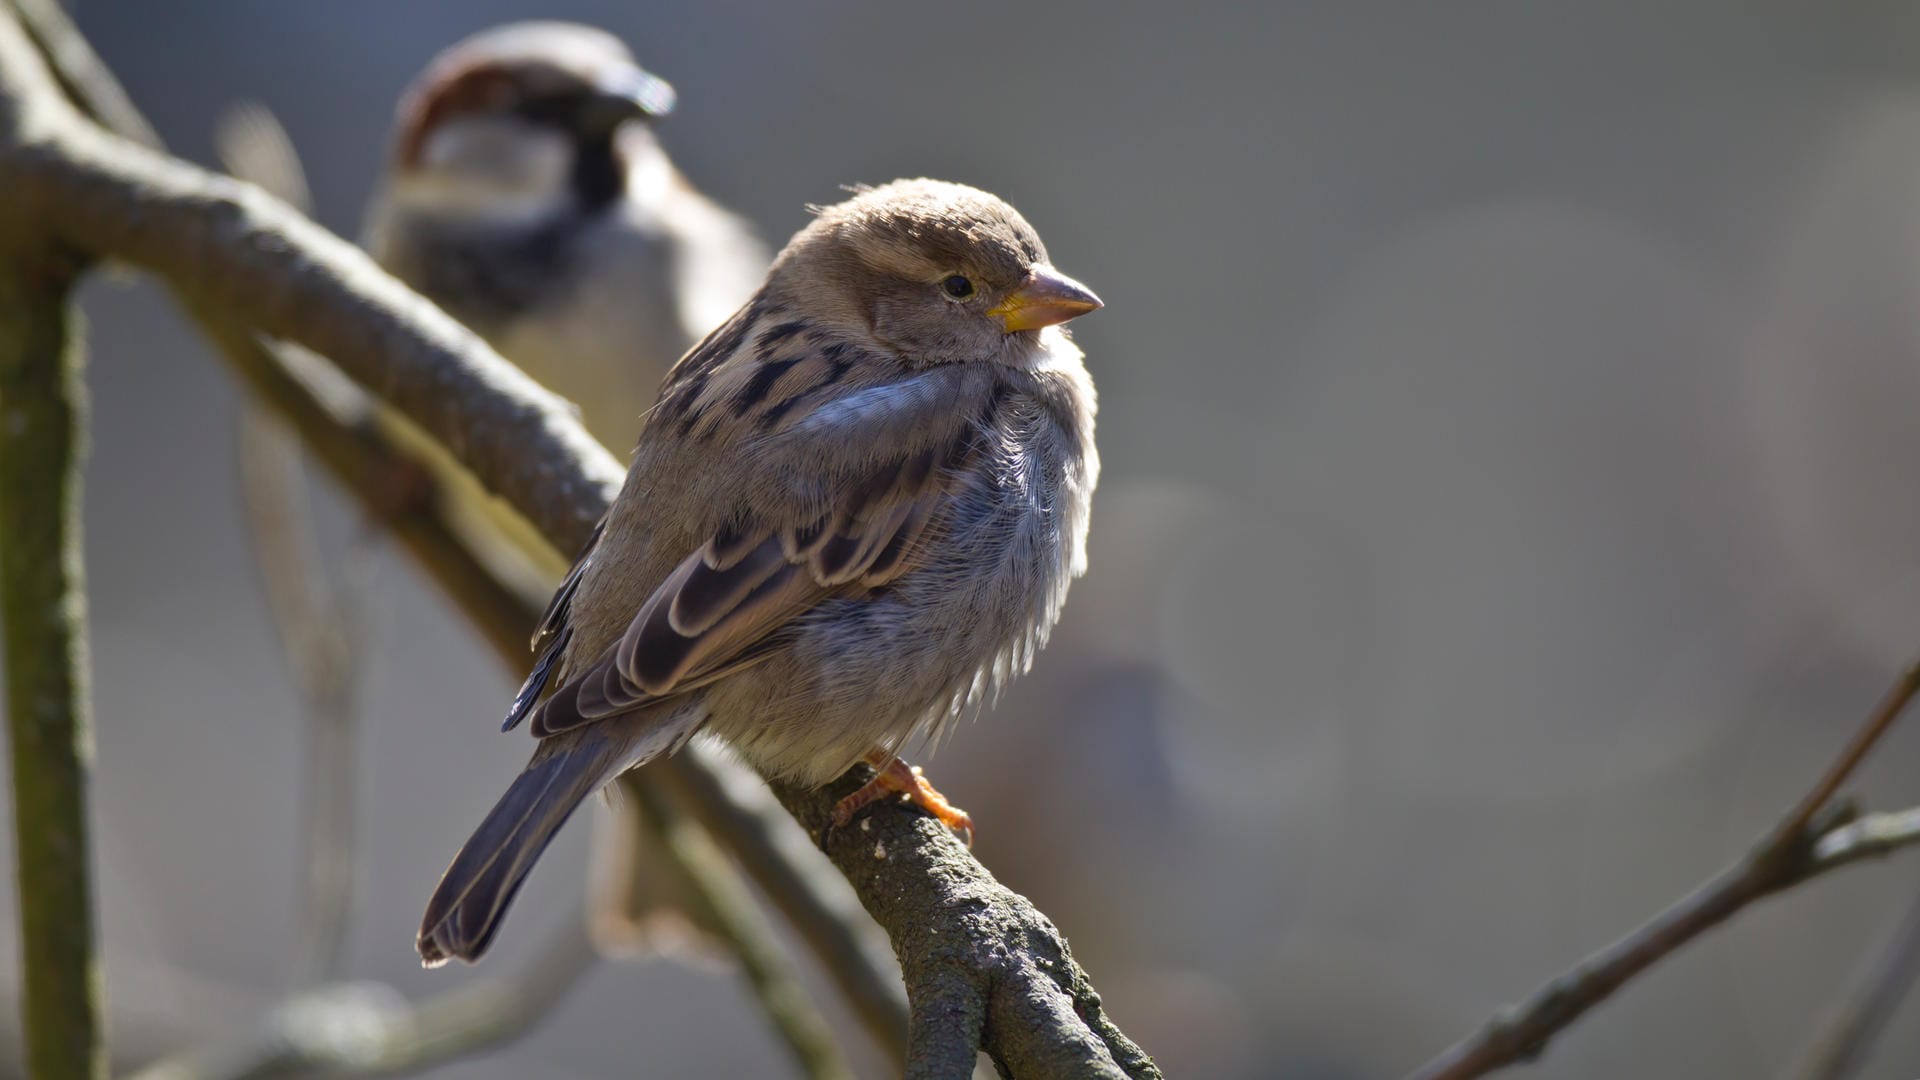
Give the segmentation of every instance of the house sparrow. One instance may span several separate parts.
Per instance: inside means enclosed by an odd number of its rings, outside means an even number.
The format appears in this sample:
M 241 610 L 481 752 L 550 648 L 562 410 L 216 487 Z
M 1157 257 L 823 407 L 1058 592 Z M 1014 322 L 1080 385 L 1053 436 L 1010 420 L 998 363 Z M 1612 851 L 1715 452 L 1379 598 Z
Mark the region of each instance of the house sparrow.
M 621 773 L 711 731 L 767 775 L 820 785 L 864 759 L 880 770 L 873 781 L 837 805 L 838 825 L 880 797 L 903 796 L 962 831 L 971 823 L 894 754 L 912 740 L 933 738 L 1032 662 L 1083 565 L 1090 497 L 1097 477 L 1093 387 L 1063 323 L 1102 305 L 1092 292 L 1053 268 L 1035 230 L 1005 201 L 970 187 L 922 179 L 893 182 L 821 211 L 780 253 L 755 296 L 674 366 L 648 419 L 623 489 L 549 607 L 535 641 L 544 651 L 507 713 L 506 729 L 528 720 L 538 743 L 530 762 L 451 864 L 429 903 L 416 946 L 427 966 L 481 956 L 530 867 L 577 804 Z
M 434 60 L 400 102 L 388 178 L 369 213 L 368 247 L 387 269 L 486 338 L 498 351 L 579 408 L 588 430 L 612 449 L 628 449 L 669 365 L 753 293 L 768 263 L 768 253 L 745 222 L 692 188 L 656 140 L 652 123 L 670 111 L 676 98 L 669 84 L 641 69 L 616 37 L 588 26 L 529 21 L 488 30 L 456 44 Z

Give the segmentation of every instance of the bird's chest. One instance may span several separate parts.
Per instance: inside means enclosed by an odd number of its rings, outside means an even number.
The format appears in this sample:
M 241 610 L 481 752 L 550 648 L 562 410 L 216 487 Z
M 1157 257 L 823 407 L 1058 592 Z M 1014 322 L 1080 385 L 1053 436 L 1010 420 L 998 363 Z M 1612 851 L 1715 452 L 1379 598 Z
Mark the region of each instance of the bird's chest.
M 1026 669 L 1061 609 L 1084 539 L 1088 490 L 1086 464 L 1077 447 L 1043 414 L 1015 408 L 978 433 L 978 448 L 955 481 L 950 499 L 921 565 L 897 583 L 897 593 L 866 607 L 875 621 L 867 625 L 890 640 L 900 663 L 897 669 L 921 674 L 920 694 L 942 715 L 964 708 L 968 701 Z

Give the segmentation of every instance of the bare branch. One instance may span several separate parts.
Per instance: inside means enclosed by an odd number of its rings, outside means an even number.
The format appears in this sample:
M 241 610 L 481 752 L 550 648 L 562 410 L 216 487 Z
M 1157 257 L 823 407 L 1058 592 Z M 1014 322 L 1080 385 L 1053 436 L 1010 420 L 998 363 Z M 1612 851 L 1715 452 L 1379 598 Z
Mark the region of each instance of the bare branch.
M 565 923 L 526 966 L 512 974 L 482 978 L 415 1004 L 382 983 L 336 983 L 302 992 L 270 1011 L 255 1032 L 239 1042 L 156 1064 L 135 1074 L 134 1080 L 253 1080 L 292 1075 L 381 1075 L 415 1071 L 509 1043 L 539 1024 L 599 959 L 580 916 Z
M 30 245 L 29 234 L 0 222 L 0 621 L 4 626 L 6 712 L 12 775 L 14 836 L 23 976 L 23 1023 L 30 1071 L 37 1077 L 105 1076 L 87 803 L 92 754 L 80 497 L 84 415 L 80 347 L 70 293 L 82 265 L 71 254 L 48 245 Z
M 1920 840 L 1920 810 L 1857 819 L 1852 806 L 1832 800 L 1920 689 L 1919 664 L 1902 674 L 1811 788 L 1754 847 L 1746 857 L 1645 924 L 1541 986 L 1519 1004 L 1503 1010 L 1477 1032 L 1410 1074 L 1417 1080 L 1467 1080 L 1540 1055 L 1552 1037 L 1646 969 L 1757 900 L 1862 859 L 1883 856 Z
M 1835 828 L 1823 835 L 1815 846 L 1809 870 L 1800 880 L 1864 859 L 1881 858 L 1903 849 L 1920 843 L 1920 806 L 1903 811 L 1869 814 Z
M 1801 1074 L 1807 1080 L 1845 1080 L 1856 1075 L 1867 1064 L 1874 1046 L 1920 974 L 1920 895 L 1916 895 L 1900 918 L 1891 936 L 1872 950 L 1872 961 L 1855 988 L 1831 1015 L 1820 1034 Z
M 51 73 L 69 100 L 87 103 L 85 110 L 106 128 L 143 145 L 159 149 L 162 145 L 158 136 L 86 40 L 76 30 L 58 0 L 11 0 L 24 30 L 47 61 Z
M 21 210 L 85 250 L 116 256 L 156 272 L 202 305 L 243 315 L 265 331 L 314 348 L 448 445 L 460 460 L 531 520 L 561 549 L 577 549 L 608 504 L 619 477 L 618 467 L 558 402 L 487 350 L 476 338 L 377 270 L 361 253 L 258 192 L 97 132 L 56 101 L 37 100 L 0 143 L 0 184 L 18 193 Z M 830 854 L 895 944 L 914 1007 L 910 1076 L 966 1076 L 972 1070 L 951 1047 L 979 1039 L 1002 1066 L 1029 1076 L 1159 1076 L 1151 1062 L 1113 1026 L 1055 928 L 1027 902 L 998 884 L 955 839 L 907 807 L 883 806 L 863 821 L 887 854 L 875 859 L 863 833 L 849 830 L 829 841 Z M 781 791 L 783 804 L 817 831 L 830 805 L 824 792 Z M 0 99 L 36 94 L 30 65 L 0 63 Z M 0 60 L 9 60 L 5 21 L 0 19 Z
M 909 1013 L 896 964 L 853 891 L 772 796 L 757 774 L 696 741 L 677 755 L 650 766 L 717 839 L 733 852 L 749 875 L 807 943 L 852 1006 L 856 1017 L 896 1066 L 905 1061 Z
M 291 984 L 304 990 L 338 978 L 357 882 L 355 843 L 357 701 L 361 666 L 358 648 L 362 591 L 369 571 L 363 551 L 350 552 L 347 579 L 338 590 L 327 581 L 314 540 L 304 472 L 292 433 L 255 405 L 242 411 L 240 430 L 240 474 L 253 546 L 281 645 L 304 703 L 307 741 L 299 852 L 305 875 Z
M 356 842 L 358 714 L 365 590 L 372 572 L 370 546 L 361 541 L 349 547 L 342 583 L 335 588 L 323 565 L 312 518 L 306 473 L 295 436 L 261 404 L 249 399 L 241 409 L 238 450 L 242 492 L 254 552 L 283 652 L 304 700 L 307 740 L 298 850 L 305 879 L 293 938 L 295 949 L 290 985 L 304 991 L 340 978 L 359 875 Z M 309 186 L 284 130 L 264 107 L 235 108 L 218 123 L 214 139 L 223 164 L 235 175 L 252 180 L 304 213 L 310 209 Z M 118 91 L 117 84 L 102 66 L 91 83 Z
M 1815 817 L 1827 807 L 1920 690 L 1920 663 L 1905 671 L 1886 692 L 1825 772 L 1791 812 L 1776 827 L 1771 838 L 1764 846 L 1769 849 L 1783 851 L 1791 847 L 1795 839 L 1804 835 Z
M 1022 1078 L 1159 1078 L 1153 1062 L 1106 1017 L 1098 994 L 1050 920 L 1023 897 L 1000 885 L 944 825 L 896 804 L 861 817 L 856 825 L 839 831 L 828 829 L 833 804 L 872 777 L 863 765 L 821 790 L 775 783 L 775 794 L 810 834 L 824 837 L 824 846 L 869 911 L 888 933 L 902 968 L 912 1004 L 907 1077 L 968 1077 L 977 1050 L 984 1049 L 1003 1070 Z
M 712 837 L 692 825 L 655 786 L 641 783 L 635 773 L 620 778 L 622 793 L 652 834 L 652 840 L 670 853 L 703 924 L 717 927 L 733 947 L 734 954 L 769 1018 L 804 1076 L 818 1080 L 851 1080 L 852 1073 L 824 1020 L 813 1007 L 792 966 L 741 881 L 734 876 Z

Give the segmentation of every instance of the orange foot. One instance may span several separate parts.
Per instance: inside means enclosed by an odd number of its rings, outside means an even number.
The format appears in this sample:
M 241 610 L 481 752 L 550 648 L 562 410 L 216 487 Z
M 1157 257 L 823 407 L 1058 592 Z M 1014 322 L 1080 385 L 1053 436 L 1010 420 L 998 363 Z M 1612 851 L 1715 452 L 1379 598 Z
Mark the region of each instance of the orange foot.
M 885 754 L 885 765 L 869 760 L 878 770 L 876 776 L 865 785 L 836 804 L 831 818 L 834 828 L 846 827 L 863 808 L 893 795 L 921 809 L 958 833 L 970 848 L 974 831 L 971 819 L 966 812 L 954 806 L 925 780 L 921 767 L 908 765 L 897 757 Z

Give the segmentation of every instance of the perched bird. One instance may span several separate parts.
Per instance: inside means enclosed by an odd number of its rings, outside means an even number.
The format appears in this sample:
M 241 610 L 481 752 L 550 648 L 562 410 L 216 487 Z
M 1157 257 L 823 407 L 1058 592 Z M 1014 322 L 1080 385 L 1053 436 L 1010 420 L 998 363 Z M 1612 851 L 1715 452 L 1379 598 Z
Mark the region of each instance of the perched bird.
M 529 869 L 576 805 L 621 773 L 711 731 L 768 775 L 822 785 L 863 759 L 880 769 L 874 781 L 837 805 L 838 824 L 878 798 L 902 795 L 964 832 L 971 823 L 894 754 L 916 738 L 931 738 L 1032 662 L 1083 565 L 1090 498 L 1097 476 L 1093 387 L 1063 323 L 1102 305 L 1092 292 L 1054 269 L 1036 232 L 1008 203 L 974 188 L 923 179 L 892 182 L 825 209 L 784 248 L 751 300 L 675 365 L 645 426 L 623 489 L 549 607 L 539 631 L 540 659 L 508 711 L 505 728 L 528 720 L 538 743 L 530 762 L 450 865 L 428 905 L 416 946 L 428 966 L 482 955 Z
M 486 338 L 499 352 L 580 408 L 587 428 L 616 452 L 628 450 L 670 364 L 730 314 L 757 288 L 770 257 L 747 223 L 698 192 L 673 165 L 652 127 L 676 102 L 671 86 L 640 68 L 618 38 L 596 28 L 560 22 L 525 22 L 484 31 L 445 50 L 422 74 L 400 103 L 386 181 L 369 212 L 368 249 L 386 268 Z

